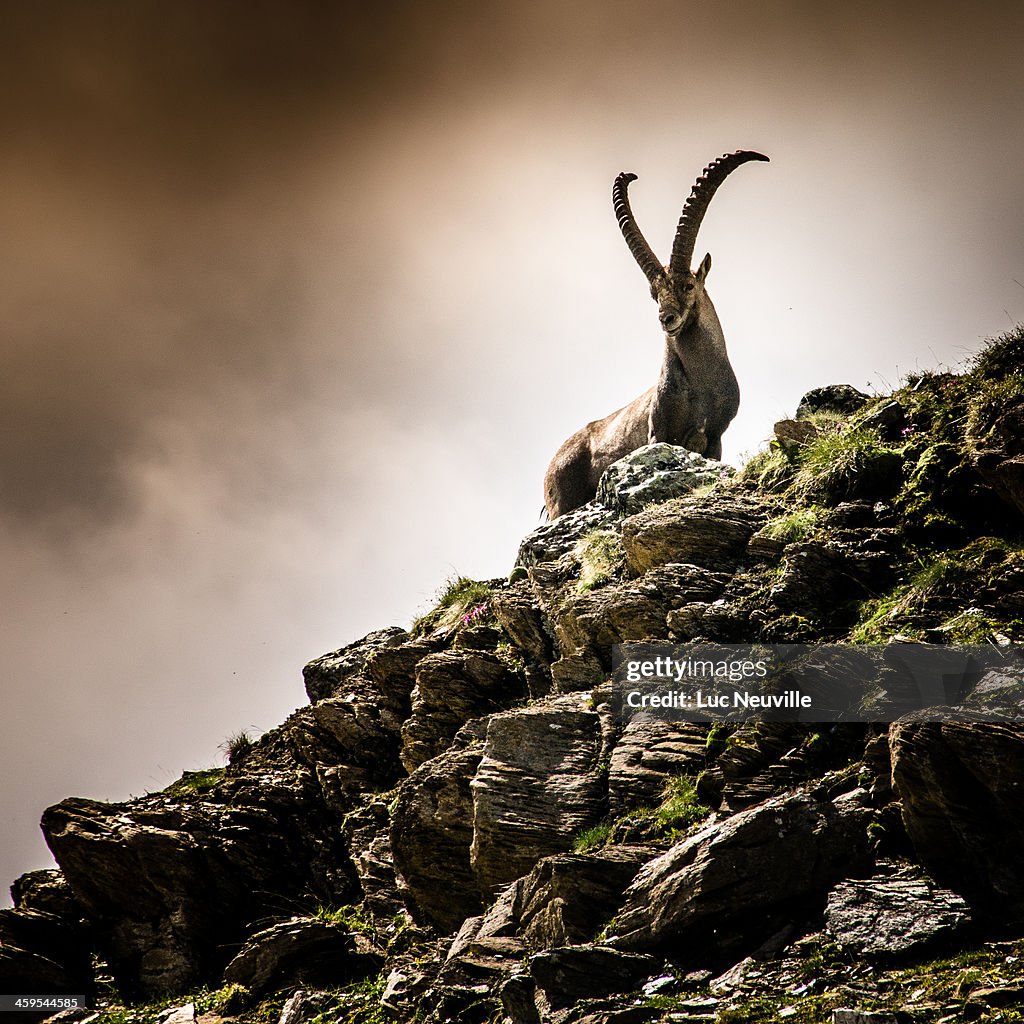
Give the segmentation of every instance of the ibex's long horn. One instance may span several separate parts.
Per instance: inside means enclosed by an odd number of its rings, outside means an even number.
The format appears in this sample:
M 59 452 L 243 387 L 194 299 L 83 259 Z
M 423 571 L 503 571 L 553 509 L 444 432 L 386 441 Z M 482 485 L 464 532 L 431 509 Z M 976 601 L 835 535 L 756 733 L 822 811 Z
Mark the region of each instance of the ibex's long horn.
M 615 180 L 612 194 L 614 210 L 621 231 L 630 250 L 651 285 L 664 273 L 663 267 L 637 226 L 628 199 L 628 184 L 638 178 L 635 174 L 622 171 Z
M 731 154 L 726 154 L 709 164 L 695 183 L 685 204 L 678 224 L 669 266 L 673 273 L 687 272 L 691 267 L 697 235 L 710 201 L 718 188 L 729 174 L 743 163 L 754 160 L 769 161 L 768 156 L 752 151 L 739 151 Z

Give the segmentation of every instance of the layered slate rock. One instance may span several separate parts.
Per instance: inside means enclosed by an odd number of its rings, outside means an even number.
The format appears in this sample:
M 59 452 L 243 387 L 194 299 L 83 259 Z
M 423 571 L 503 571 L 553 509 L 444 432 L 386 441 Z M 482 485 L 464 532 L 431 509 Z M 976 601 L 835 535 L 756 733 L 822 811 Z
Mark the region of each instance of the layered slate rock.
M 625 890 L 641 866 L 653 857 L 657 851 L 647 846 L 618 845 L 588 853 L 565 853 L 542 859 L 529 874 L 511 884 L 485 913 L 476 932 L 477 937 L 519 936 L 532 948 L 552 948 L 591 941 L 619 909 Z
M 467 917 L 480 913 L 482 905 L 470 859 L 470 849 L 473 839 L 473 798 L 469 785 L 485 752 L 481 739 L 487 726 L 484 721 L 466 727 L 452 748 L 420 765 L 400 786 L 391 819 L 391 845 L 395 863 L 411 894 L 417 915 L 446 933 L 456 930 Z
M 276 914 L 287 900 L 317 898 L 328 904 L 349 903 L 357 891 L 335 817 L 326 808 L 315 774 L 293 758 L 282 729 L 263 736 L 244 761 L 244 769 L 229 768 L 213 790 L 157 795 L 118 805 L 72 798 L 46 810 L 42 820 L 43 835 L 90 922 L 97 947 L 124 993 L 143 996 L 187 989 L 215 979 L 247 931 L 249 922 Z
M 720 572 L 734 568 L 743 555 L 751 537 L 769 518 L 762 501 L 742 495 L 723 496 L 712 503 L 696 498 L 681 498 L 650 508 L 622 521 L 622 535 L 628 570 L 636 576 L 664 563 L 688 563 Z
M 590 502 L 532 531 L 521 542 L 516 562 L 517 566 L 531 567 L 555 560 L 571 552 L 582 537 L 589 532 L 606 527 L 616 519 L 613 512 L 597 502 Z
M 369 634 L 360 641 L 308 663 L 303 671 L 312 704 L 295 712 L 284 726 L 295 757 L 316 772 L 327 802 L 338 814 L 345 814 L 360 804 L 364 791 L 389 789 L 404 772 L 400 757 L 402 724 L 410 717 L 416 664 L 439 647 L 438 641 L 413 639 L 403 630 L 394 627 Z
M 707 727 L 696 723 L 667 721 L 647 713 L 639 713 L 627 722 L 611 754 L 608 781 L 610 815 L 618 817 L 635 808 L 657 805 L 670 778 L 685 774 L 694 775 L 704 769 L 706 763 Z
M 380 965 L 382 957 L 361 935 L 348 932 L 344 927 L 327 920 L 305 917 L 294 917 L 275 924 L 252 935 L 224 970 L 224 983 L 242 985 L 257 996 L 289 987 L 337 985 L 364 977 Z
M 980 914 L 1002 927 L 1013 929 L 1024 925 L 1024 755 L 1024 731 L 1017 724 L 980 721 L 919 721 L 909 717 L 892 725 L 889 732 L 893 783 L 901 802 L 904 825 L 920 861 L 937 881 L 966 896 Z
M 446 650 L 423 658 L 416 667 L 416 684 L 412 694 L 412 714 L 402 727 L 401 761 L 410 774 L 421 764 L 445 751 L 461 727 L 471 720 L 504 709 L 528 696 L 525 678 L 499 658 L 487 652 L 470 650 Z
M 553 644 L 543 609 L 531 584 L 525 578 L 494 592 L 490 602 L 491 612 L 504 633 L 515 646 L 523 659 L 530 696 L 535 698 L 547 695 L 551 687 L 550 664 L 554 658 Z
M 472 784 L 474 833 L 470 858 L 482 893 L 490 894 L 529 871 L 541 857 L 568 850 L 578 832 L 597 822 L 606 811 L 605 779 L 599 763 L 602 749 L 601 722 L 583 694 L 547 698 L 524 708 L 495 715 L 489 721 L 483 755 Z
M 728 581 L 728 576 L 692 564 L 662 564 L 638 578 L 570 597 L 557 611 L 556 637 L 564 656 L 588 656 L 608 661 L 609 650 L 613 645 L 652 638 L 664 638 L 667 630 L 666 621 L 670 610 L 692 601 L 712 600 L 721 593 Z M 596 682 L 590 675 L 589 684 Z
M 320 777 L 325 793 L 336 809 L 343 813 L 352 807 L 362 791 L 372 788 L 388 788 L 400 775 L 401 719 L 382 701 L 377 693 L 364 685 L 359 692 L 354 690 L 345 695 L 326 698 L 296 712 L 287 722 L 288 739 L 298 759 L 316 771 Z
M 347 681 L 362 672 L 369 658 L 376 652 L 401 645 L 410 635 L 399 627 L 390 627 L 374 631 L 357 641 L 308 663 L 303 670 L 306 692 L 312 703 L 329 697 L 346 685 Z
M 685 495 L 698 488 L 731 476 L 734 470 L 722 462 L 707 458 L 685 448 L 664 443 L 653 443 L 637 449 L 611 465 L 603 474 L 598 486 L 596 498 L 599 503 L 621 515 L 633 514 L 650 505 Z
M 953 946 L 968 930 L 971 919 L 967 905 L 960 895 L 903 871 L 895 876 L 843 881 L 829 893 L 826 908 L 826 926 L 838 944 L 843 948 L 876 961 L 895 961 Z
M 678 955 L 686 955 L 685 942 L 693 943 L 689 957 L 709 955 L 717 940 L 716 934 L 725 924 L 754 940 L 765 924 L 767 911 L 824 891 L 847 874 L 864 868 L 869 860 L 866 827 L 871 814 L 863 806 L 863 790 L 831 801 L 804 791 L 776 797 L 697 832 L 642 868 L 626 893 L 625 902 L 615 924 L 616 935 L 611 944 L 624 949 L 645 951 L 671 944 Z
M 643 979 L 652 976 L 663 967 L 663 962 L 652 956 L 627 952 L 602 945 L 578 945 L 545 951 L 530 957 L 529 972 L 541 997 L 536 1000 L 540 1012 L 565 1009 L 581 1000 L 634 990 Z
M 343 822 L 343 835 L 351 854 L 351 859 L 361 887 L 365 909 L 384 918 L 390 918 L 404 910 L 404 898 L 396 873 L 389 835 L 390 816 L 387 804 L 378 796 L 372 794 L 361 806 L 345 815 Z

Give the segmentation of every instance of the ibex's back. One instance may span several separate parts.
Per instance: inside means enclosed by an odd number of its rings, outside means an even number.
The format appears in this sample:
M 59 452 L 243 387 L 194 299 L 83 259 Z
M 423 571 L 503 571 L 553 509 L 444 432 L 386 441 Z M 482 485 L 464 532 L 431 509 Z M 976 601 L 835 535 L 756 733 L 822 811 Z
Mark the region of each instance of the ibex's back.
M 739 387 L 729 362 L 721 326 L 705 285 L 712 258 L 707 254 L 696 271 L 690 270 L 697 233 L 712 196 L 728 174 L 745 161 L 769 159 L 758 153 L 743 151 L 723 156 L 708 166 L 694 185 L 680 217 L 669 265 L 662 266 L 636 225 L 628 200 L 628 185 L 637 176 L 625 173 L 618 175 L 613 190 L 614 208 L 625 240 L 649 282 L 665 338 L 665 353 L 657 384 L 622 409 L 579 430 L 559 448 L 545 475 L 545 504 L 551 519 L 582 505 L 594 497 L 601 474 L 612 463 L 644 444 L 659 442 L 680 445 L 713 458 L 721 457 L 721 436 L 739 408 Z

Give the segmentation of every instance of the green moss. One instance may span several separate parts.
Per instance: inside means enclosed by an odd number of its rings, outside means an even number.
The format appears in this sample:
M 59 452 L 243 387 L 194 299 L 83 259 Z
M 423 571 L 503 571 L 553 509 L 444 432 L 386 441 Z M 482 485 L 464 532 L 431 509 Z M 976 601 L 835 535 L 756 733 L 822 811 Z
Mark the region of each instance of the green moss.
M 384 971 L 379 974 L 356 982 L 336 991 L 336 1007 L 314 1018 L 309 1024 L 392 1024 L 393 1018 L 386 1012 L 381 1003 L 389 972 Z
M 473 615 L 479 609 L 479 617 L 485 618 L 489 613 L 488 606 L 494 590 L 489 583 L 472 580 L 462 575 L 449 580 L 439 594 L 435 605 L 429 612 L 415 620 L 411 628 L 413 635 L 420 636 L 430 633 L 446 633 L 456 629 L 467 615 Z
M 1013 641 L 1021 637 L 1024 624 L 1019 620 L 1004 621 L 990 616 L 976 608 L 968 608 L 943 622 L 938 628 L 944 635 L 948 643 L 963 645 L 981 645 L 991 642 L 995 636 L 1004 636 Z
M 223 777 L 225 769 L 221 768 L 211 768 L 192 772 L 185 771 L 179 779 L 172 783 L 162 791 L 163 795 L 176 798 L 184 798 L 204 795 L 212 790 Z
M 521 650 L 508 641 L 501 641 L 495 647 L 494 652 L 497 657 L 502 661 L 513 671 L 519 673 L 524 673 L 526 670 L 526 665 Z
M 967 644 L 986 642 L 993 633 L 1003 633 L 1012 637 L 1019 635 L 1021 626 L 1017 621 L 1002 621 L 979 609 L 968 609 L 948 617 L 930 608 L 963 601 L 964 594 L 976 600 L 1004 574 L 1024 571 L 1024 547 L 1003 538 L 985 536 L 978 538 L 958 550 L 920 556 L 918 566 L 907 582 L 897 586 L 888 594 L 862 603 L 850 639 L 856 643 L 885 643 L 897 632 L 915 639 L 924 639 L 924 628 L 943 630 L 946 642 Z
M 241 985 L 233 983 L 225 986 L 217 990 L 206 992 L 194 998 L 197 1014 L 214 1013 L 220 1016 L 236 1016 L 253 1005 L 253 995 L 248 989 Z
M 713 722 L 710 727 L 705 742 L 705 756 L 708 761 L 713 761 L 726 747 L 729 736 L 729 726 L 722 722 Z
M 353 904 L 339 907 L 317 906 L 312 916 L 339 926 L 348 932 L 360 934 L 382 950 L 386 950 L 400 939 L 407 927 L 406 919 L 400 914 L 392 918 L 379 918 L 368 911 L 363 904 Z
M 901 633 L 912 639 L 919 640 L 923 639 L 923 631 L 898 622 L 900 615 L 905 611 L 904 600 L 910 588 L 901 585 L 888 595 L 864 601 L 860 605 L 857 623 L 852 630 L 850 636 L 851 642 L 859 644 L 883 644 L 888 642 L 894 634 Z
M 580 574 L 577 589 L 581 592 L 589 591 L 610 581 L 624 562 L 624 552 L 620 536 L 616 531 L 597 529 L 589 532 L 580 538 L 573 551 L 574 556 L 580 563 Z

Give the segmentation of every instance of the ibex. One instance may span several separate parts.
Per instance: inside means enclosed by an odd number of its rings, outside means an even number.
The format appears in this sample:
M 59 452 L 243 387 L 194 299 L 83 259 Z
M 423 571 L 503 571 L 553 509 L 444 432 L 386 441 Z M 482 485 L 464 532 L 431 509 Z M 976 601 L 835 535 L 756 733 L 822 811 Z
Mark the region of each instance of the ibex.
M 599 479 L 609 465 L 638 448 L 655 441 L 679 445 L 711 458 L 721 458 L 721 436 L 739 409 L 739 387 L 728 358 L 722 329 L 705 284 L 712 260 L 708 253 L 695 272 L 690 269 L 698 230 L 714 193 L 733 169 L 750 160 L 768 161 L 768 157 L 756 152 L 742 151 L 722 156 L 707 166 L 695 183 L 682 210 L 668 266 L 662 266 L 636 224 L 628 199 L 628 185 L 637 175 L 623 172 L 616 178 L 612 194 L 615 214 L 627 245 L 648 280 L 652 298 L 658 303 L 659 319 L 665 335 L 665 352 L 657 384 L 625 407 L 582 428 L 565 441 L 554 456 L 545 476 L 545 506 L 551 520 L 588 502 L 595 496 Z

